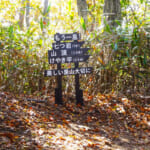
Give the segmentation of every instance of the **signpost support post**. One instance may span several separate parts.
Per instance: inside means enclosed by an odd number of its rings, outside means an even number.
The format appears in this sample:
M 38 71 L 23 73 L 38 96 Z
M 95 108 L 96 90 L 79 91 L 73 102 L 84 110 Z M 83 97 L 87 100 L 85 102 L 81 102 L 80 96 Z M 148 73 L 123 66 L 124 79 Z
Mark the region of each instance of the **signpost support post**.
M 76 98 L 76 103 L 77 105 L 81 105 L 82 107 L 83 103 L 83 92 L 84 91 L 80 90 L 79 75 L 80 74 L 76 74 L 75 77 L 75 84 Z M 79 63 L 77 61 L 75 64 L 75 68 L 78 68 L 79 67 Z
M 60 75 L 58 76 L 57 77 L 57 88 L 55 90 L 55 104 L 63 104 L 62 99 L 62 76 Z M 57 65 L 57 69 L 61 69 L 61 63 L 60 63 L 58 64 Z

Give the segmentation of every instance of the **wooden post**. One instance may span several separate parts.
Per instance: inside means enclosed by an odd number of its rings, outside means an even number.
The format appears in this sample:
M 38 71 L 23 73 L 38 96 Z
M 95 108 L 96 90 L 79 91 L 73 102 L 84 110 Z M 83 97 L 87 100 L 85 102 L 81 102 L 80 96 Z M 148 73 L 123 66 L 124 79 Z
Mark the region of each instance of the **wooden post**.
M 75 77 L 75 83 L 76 97 L 76 102 L 77 106 L 78 104 L 82 106 L 83 104 L 83 92 L 84 91 L 80 90 L 79 75 L 80 74 L 76 74 Z M 75 64 L 75 68 L 79 68 L 79 64 L 77 61 Z
M 60 75 L 58 76 L 57 77 L 57 88 L 55 90 L 55 104 L 59 104 L 57 105 L 61 104 L 59 105 L 63 104 L 62 99 L 62 76 Z M 61 63 L 60 63 L 58 64 L 57 65 L 57 69 L 61 69 Z

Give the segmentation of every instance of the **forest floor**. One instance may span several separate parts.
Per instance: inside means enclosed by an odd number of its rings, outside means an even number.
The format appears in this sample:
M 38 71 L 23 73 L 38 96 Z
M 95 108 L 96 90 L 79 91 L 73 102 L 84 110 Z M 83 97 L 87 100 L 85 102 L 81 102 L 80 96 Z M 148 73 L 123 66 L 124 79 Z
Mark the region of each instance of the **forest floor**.
M 95 98 L 87 97 L 83 107 L 77 106 L 76 107 L 75 102 L 65 101 L 64 105 L 60 106 L 54 104 L 54 96 L 49 96 L 46 103 L 32 101 L 28 101 L 26 95 L 21 95 L 15 96 L 10 93 L 0 92 L 0 150 L 150 150 L 150 104 L 148 103 L 149 99 L 147 101 L 140 99 L 134 100 L 130 100 L 123 96 L 117 96 L 114 94 L 104 95 L 98 94 Z

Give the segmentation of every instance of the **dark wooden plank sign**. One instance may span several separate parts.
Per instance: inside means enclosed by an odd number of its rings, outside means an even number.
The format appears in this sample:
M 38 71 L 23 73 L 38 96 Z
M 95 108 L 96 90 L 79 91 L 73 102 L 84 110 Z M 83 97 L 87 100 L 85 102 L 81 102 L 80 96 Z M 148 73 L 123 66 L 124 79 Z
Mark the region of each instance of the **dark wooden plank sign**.
M 64 41 L 69 41 L 69 40 L 73 41 L 71 40 L 75 41 L 80 40 L 80 36 L 79 33 L 76 32 L 72 34 L 62 34 L 56 33 L 54 36 L 54 40 L 57 42 Z
M 62 63 L 60 64 L 68 63 L 83 62 L 87 60 L 88 60 L 88 59 L 90 55 L 83 55 L 79 56 L 68 56 L 58 57 L 54 57 L 54 56 L 49 58 L 49 64 L 55 64 Z
M 85 67 L 81 68 L 77 68 L 63 69 L 57 70 L 59 69 L 55 70 L 45 70 L 45 75 L 46 77 L 55 76 L 59 76 L 57 75 L 61 76 L 64 75 L 62 76 L 69 75 L 84 74 L 88 74 L 92 73 L 92 67 Z
M 77 42 L 75 41 L 73 42 L 64 42 L 52 43 L 52 46 L 53 50 L 63 50 L 61 49 L 71 50 L 80 48 L 84 43 L 84 41 Z
M 89 48 L 81 48 L 81 47 L 84 43 L 84 41 L 77 41 L 81 39 L 79 33 L 75 32 L 76 33 L 66 34 L 61 34 L 57 33 L 54 35 L 54 39 L 55 43 L 52 43 L 52 50 L 49 50 L 48 53 L 48 58 L 49 64 L 57 64 L 57 69 L 51 70 L 45 70 L 44 74 L 46 77 L 57 76 L 57 87 L 55 90 L 55 103 L 58 104 L 63 104 L 62 99 L 62 76 L 71 75 L 75 75 L 75 79 L 76 99 L 76 103 L 82 105 L 83 105 L 83 92 L 80 88 L 79 79 L 79 75 L 82 74 L 88 74 L 92 73 L 92 67 L 79 67 L 79 63 L 87 61 L 90 56 L 87 52 L 91 49 Z M 73 68 L 67 68 L 63 69 L 61 68 L 61 64 L 65 64 L 63 63 L 74 63 L 75 67 Z
M 49 50 L 48 52 L 48 56 L 49 58 L 56 57 L 60 57 L 61 55 L 61 57 L 65 56 L 69 56 L 82 55 L 87 54 L 88 50 L 90 50 L 90 48 L 77 48 L 79 49 L 68 50 L 64 49 L 60 50 Z

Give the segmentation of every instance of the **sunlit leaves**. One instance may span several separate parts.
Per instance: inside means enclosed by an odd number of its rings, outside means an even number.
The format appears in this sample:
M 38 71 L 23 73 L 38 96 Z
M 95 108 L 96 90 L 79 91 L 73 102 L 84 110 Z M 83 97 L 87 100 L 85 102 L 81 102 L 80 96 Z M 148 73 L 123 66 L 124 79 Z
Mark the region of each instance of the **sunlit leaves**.
M 81 25 L 84 30 L 86 31 L 86 25 L 84 20 L 82 16 L 80 19 L 80 21 Z
M 13 26 L 10 26 L 8 29 L 9 37 L 12 38 L 13 37 L 13 33 L 14 31 Z
M 120 3 L 121 3 L 121 7 L 127 7 L 129 5 L 130 1 L 131 0 L 121 0 Z
M 72 0 L 69 0 L 68 4 L 69 6 L 69 14 L 71 12 L 72 4 Z
M 44 23 L 42 17 L 40 20 L 40 26 L 41 30 L 43 30 L 45 22 Z
M 51 8 L 51 4 L 49 4 L 49 5 L 46 12 L 48 13 L 46 15 L 50 12 Z
M 98 57 L 98 61 L 103 65 L 105 65 L 103 61 L 100 57 Z
M 143 1 L 145 0 L 140 0 L 141 3 L 145 2 Z
M 104 19 L 105 29 L 106 32 L 111 33 L 111 29 L 110 26 L 106 21 L 106 19 Z

